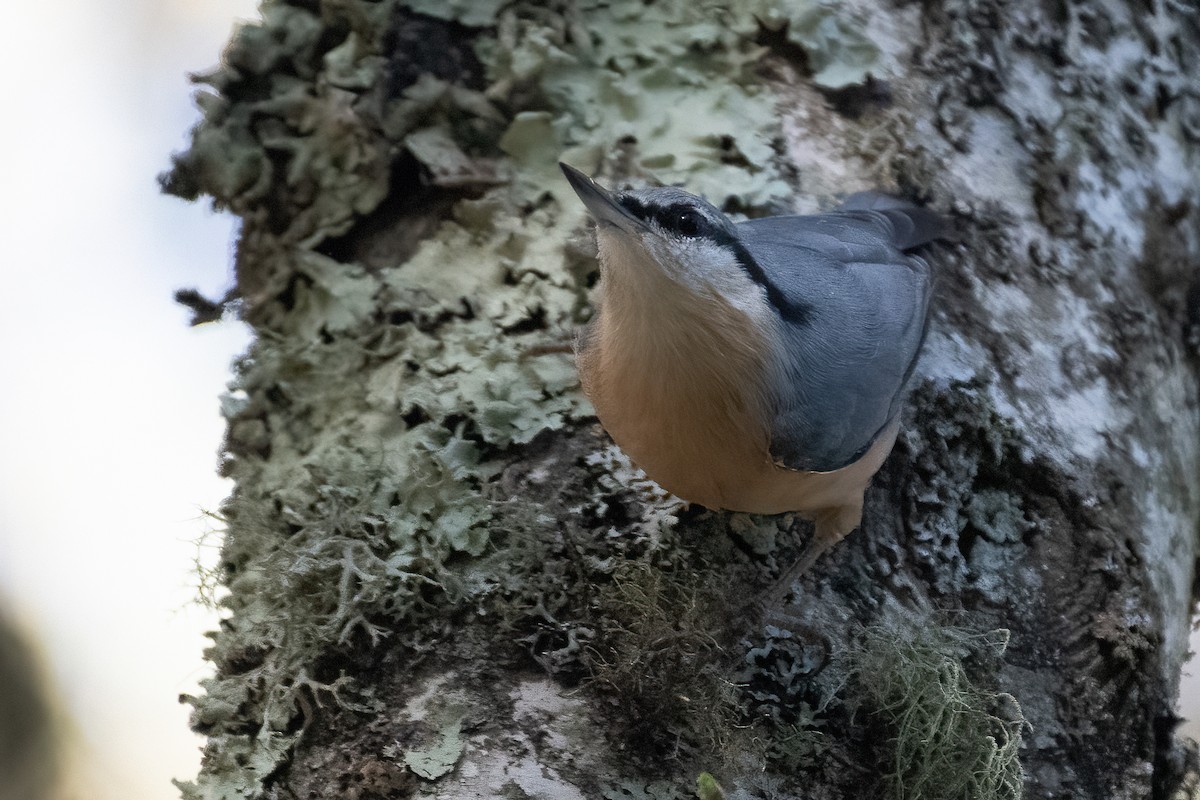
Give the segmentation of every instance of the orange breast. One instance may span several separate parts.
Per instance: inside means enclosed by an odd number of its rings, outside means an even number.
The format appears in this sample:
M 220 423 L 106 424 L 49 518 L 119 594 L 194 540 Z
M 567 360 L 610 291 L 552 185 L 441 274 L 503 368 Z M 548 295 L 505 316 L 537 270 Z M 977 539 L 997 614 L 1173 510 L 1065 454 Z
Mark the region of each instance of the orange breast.
M 767 351 L 761 332 L 740 312 L 717 301 L 698 314 L 687 316 L 665 308 L 649 330 L 640 330 L 636 320 L 615 319 L 602 308 L 576 356 L 582 382 L 603 426 L 616 442 L 656 483 L 684 500 L 711 508 L 758 513 L 813 512 L 834 508 L 852 509 L 856 526 L 863 491 L 892 448 L 897 430 L 893 425 L 857 463 L 829 473 L 800 472 L 776 466 L 769 453 L 772 398 L 766 394 L 763 358 Z

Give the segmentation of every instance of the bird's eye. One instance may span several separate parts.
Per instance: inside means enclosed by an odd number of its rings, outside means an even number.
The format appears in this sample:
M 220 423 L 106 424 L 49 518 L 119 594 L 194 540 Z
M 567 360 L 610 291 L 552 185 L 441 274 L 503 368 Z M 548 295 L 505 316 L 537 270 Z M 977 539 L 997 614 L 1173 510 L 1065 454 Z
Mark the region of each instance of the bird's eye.
M 694 211 L 685 211 L 679 215 L 679 217 L 676 222 L 676 227 L 683 236 L 696 236 L 700 235 L 700 228 L 703 223 L 703 218 Z
M 671 228 L 680 235 L 687 238 L 697 238 L 705 231 L 707 223 L 703 216 L 691 209 L 676 210 L 671 216 Z

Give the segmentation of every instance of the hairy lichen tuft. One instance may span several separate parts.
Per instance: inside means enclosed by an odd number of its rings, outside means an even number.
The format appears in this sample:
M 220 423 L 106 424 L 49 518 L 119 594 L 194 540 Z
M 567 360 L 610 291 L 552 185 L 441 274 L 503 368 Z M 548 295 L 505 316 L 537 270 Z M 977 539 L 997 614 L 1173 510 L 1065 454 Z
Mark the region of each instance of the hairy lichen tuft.
M 687 744 L 698 745 L 708 753 L 720 753 L 736 728 L 742 715 L 737 687 L 728 679 L 728 654 L 721 640 L 728 590 L 715 571 L 697 574 L 685 569 L 670 570 L 645 562 L 626 562 L 614 572 L 611 583 L 599 591 L 597 601 L 603 626 L 592 646 L 589 659 L 594 685 L 616 697 L 631 723 L 632 735 L 668 727 Z
M 890 766 L 885 775 L 889 796 L 895 800 L 1016 800 L 1022 796 L 1023 773 L 1019 753 L 1026 722 L 1015 699 L 1009 694 L 985 689 L 970 678 L 964 663 L 973 656 L 998 657 L 1007 645 L 1007 631 L 978 634 L 959 629 L 934 625 L 922 628 L 881 625 L 868 628 L 851 657 L 851 691 L 860 695 L 865 709 L 882 720 L 889 731 Z

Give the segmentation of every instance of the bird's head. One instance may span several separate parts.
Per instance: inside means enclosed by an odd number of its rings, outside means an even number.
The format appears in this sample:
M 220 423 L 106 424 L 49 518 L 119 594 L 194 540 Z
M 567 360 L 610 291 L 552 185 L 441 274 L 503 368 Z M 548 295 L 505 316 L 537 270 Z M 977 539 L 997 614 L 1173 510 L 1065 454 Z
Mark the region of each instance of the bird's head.
M 604 277 L 606 281 L 623 283 L 631 290 L 655 291 L 659 295 L 681 289 L 692 296 L 722 299 L 732 306 L 748 311 L 765 303 L 763 288 L 751 277 L 747 262 L 752 260 L 738 241 L 735 226 L 720 210 L 706 200 L 672 186 L 611 193 L 578 170 L 561 163 L 563 173 L 596 222 L 598 248 Z M 654 299 L 660 302 L 669 298 L 660 296 Z

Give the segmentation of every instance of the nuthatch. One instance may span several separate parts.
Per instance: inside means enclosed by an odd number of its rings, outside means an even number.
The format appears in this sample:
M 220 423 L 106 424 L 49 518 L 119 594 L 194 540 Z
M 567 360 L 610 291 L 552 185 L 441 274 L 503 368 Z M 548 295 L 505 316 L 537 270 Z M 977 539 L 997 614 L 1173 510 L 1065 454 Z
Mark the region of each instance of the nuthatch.
M 776 216 L 734 223 L 708 201 L 673 187 L 610 193 L 578 170 L 561 163 L 567 179 L 595 220 L 601 275 L 598 311 L 575 345 L 582 383 L 604 428 L 633 461 L 661 486 L 684 500 L 710 508 L 768 514 L 795 512 L 816 522 L 815 538 L 779 584 L 785 596 L 793 580 L 861 522 L 864 490 L 895 444 L 903 387 L 912 372 L 926 332 L 932 281 L 928 264 L 906 252 L 946 234 L 947 225 L 936 213 L 878 193 L 855 195 L 837 212 L 808 216 Z

